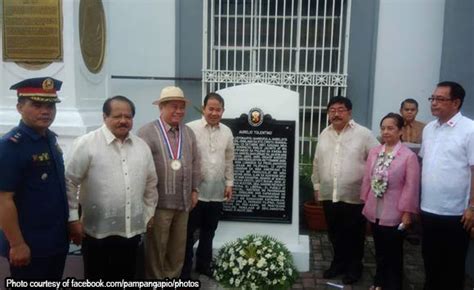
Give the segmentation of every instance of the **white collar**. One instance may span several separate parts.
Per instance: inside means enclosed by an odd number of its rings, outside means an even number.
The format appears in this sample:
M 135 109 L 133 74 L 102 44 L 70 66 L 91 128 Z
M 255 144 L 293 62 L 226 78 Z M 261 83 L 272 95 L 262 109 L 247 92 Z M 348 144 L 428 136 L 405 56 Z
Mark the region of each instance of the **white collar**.
M 105 124 L 104 124 L 101 129 L 105 137 L 106 141 L 107 144 L 109 145 L 116 140 L 117 140 L 120 142 L 121 142 L 109 129 Z M 123 142 L 124 143 L 128 141 L 132 142 L 132 137 L 130 132 Z

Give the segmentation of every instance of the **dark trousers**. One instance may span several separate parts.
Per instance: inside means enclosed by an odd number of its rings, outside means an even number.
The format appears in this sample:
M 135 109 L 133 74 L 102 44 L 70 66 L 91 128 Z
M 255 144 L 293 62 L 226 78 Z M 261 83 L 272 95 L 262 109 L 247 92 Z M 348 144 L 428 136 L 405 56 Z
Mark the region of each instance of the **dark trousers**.
M 97 239 L 87 235 L 82 241 L 82 250 L 84 265 L 84 274 L 86 279 L 96 280 L 100 279 L 107 280 L 131 280 L 135 278 L 137 251 L 138 245 L 140 241 L 140 234 L 131 238 L 126 238 L 118 236 L 111 236 L 101 239 Z
M 422 255 L 424 260 L 425 272 L 426 276 L 424 290 L 442 289 L 459 290 L 464 289 L 465 269 L 465 258 L 467 253 L 469 242 L 469 236 L 466 230 L 464 230 L 461 220 L 461 216 L 443 216 L 421 211 L 421 218 L 423 230 L 422 249 Z
M 333 247 L 334 255 L 331 267 L 335 267 L 347 273 L 359 276 L 363 269 L 362 261 L 364 250 L 366 220 L 362 213 L 363 205 L 342 202 L 322 201 L 328 228 L 328 235 Z
M 10 266 L 11 277 L 17 280 L 19 279 L 48 280 L 52 280 L 59 281 L 62 279 L 65 263 L 66 258 L 66 254 L 61 254 L 48 257 L 32 257 L 29 265 L 22 267 L 16 267 Z
M 402 290 L 403 261 L 403 238 L 402 231 L 397 230 L 398 226 L 393 227 L 387 226 L 382 226 L 378 224 L 371 223 L 375 248 L 376 270 L 374 281 L 374 285 L 389 290 Z
M 194 232 L 199 228 L 199 244 L 196 253 L 196 269 L 205 271 L 210 269 L 212 258 L 212 250 L 213 248 L 212 243 L 218 224 L 218 222 L 222 212 L 222 202 L 210 202 L 198 201 L 196 206 L 190 213 L 187 228 L 187 237 L 185 259 L 181 276 L 184 278 L 189 278 L 192 270 L 193 258 Z

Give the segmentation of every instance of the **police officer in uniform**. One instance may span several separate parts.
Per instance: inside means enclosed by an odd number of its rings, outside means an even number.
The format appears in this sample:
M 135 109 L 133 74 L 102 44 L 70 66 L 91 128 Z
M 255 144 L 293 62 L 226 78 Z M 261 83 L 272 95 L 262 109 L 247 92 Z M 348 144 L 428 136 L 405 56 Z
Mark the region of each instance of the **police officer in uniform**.
M 0 253 L 9 259 L 11 276 L 16 279 L 38 279 L 61 280 L 69 244 L 67 233 L 68 210 L 65 186 L 64 167 L 62 153 L 57 141 L 57 135 L 48 129 L 54 120 L 56 112 L 56 103 L 60 102 L 56 92 L 60 89 L 62 82 L 51 78 L 36 78 L 25 80 L 12 86 L 10 89 L 16 89 L 18 98 L 17 109 L 21 116 L 21 120 L 18 126 L 14 128 L 0 139 L 0 229 Z

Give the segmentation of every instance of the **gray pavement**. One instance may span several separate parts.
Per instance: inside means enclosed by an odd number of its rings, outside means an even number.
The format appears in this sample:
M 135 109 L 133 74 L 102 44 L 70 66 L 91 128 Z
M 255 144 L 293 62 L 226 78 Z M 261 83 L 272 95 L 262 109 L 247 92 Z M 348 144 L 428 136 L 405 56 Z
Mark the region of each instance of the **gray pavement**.
M 323 271 L 328 268 L 332 259 L 332 248 L 327 236 L 327 232 L 317 232 L 311 231 L 303 234 L 309 234 L 311 246 L 310 263 L 310 271 L 300 273 L 300 277 L 294 284 L 292 289 L 325 289 L 329 290 L 340 289 L 352 289 L 357 290 L 362 289 L 367 290 L 372 284 L 372 278 L 375 272 L 375 261 L 374 257 L 375 253 L 373 240 L 371 236 L 367 237 L 365 246 L 364 265 L 364 270 L 361 280 L 350 286 L 343 286 L 340 279 L 330 280 L 326 280 L 322 278 Z M 421 290 L 423 285 L 424 277 L 423 261 L 421 257 L 421 249 L 420 245 L 412 245 L 405 241 L 404 248 L 404 289 L 409 290 Z M 82 257 L 79 255 L 69 255 L 66 265 L 65 277 L 75 277 L 79 279 L 83 277 L 82 268 Z M 192 277 L 201 281 L 201 288 L 206 290 L 223 289 L 216 281 L 204 276 L 193 272 Z M 3 287 L 4 278 L 9 276 L 8 265 L 5 259 L 0 257 L 0 289 L 4 289 Z M 472 281 L 467 278 L 465 289 L 474 289 Z M 334 284 L 329 286 L 328 282 Z
M 352 285 L 342 285 L 341 278 L 332 280 L 327 280 L 322 278 L 322 274 L 329 266 L 332 259 L 332 248 L 326 232 L 311 232 L 306 233 L 310 235 L 311 250 L 310 259 L 310 271 L 301 273 L 299 278 L 294 284 L 292 289 L 310 289 L 333 290 L 337 289 L 354 290 L 367 290 L 372 284 L 372 278 L 375 273 L 375 252 L 373 239 L 370 235 L 366 238 L 364 258 L 364 268 L 362 278 L 356 283 Z M 421 255 L 421 245 L 413 245 L 405 241 L 404 246 L 404 289 L 409 290 L 419 290 L 423 289 L 424 275 L 423 261 Z M 200 276 L 194 273 L 193 277 L 201 281 L 201 289 L 224 289 L 214 281 L 204 276 Z M 474 289 L 472 281 L 467 276 L 465 289 Z M 328 282 L 333 284 L 329 286 Z
M 367 290 L 373 283 L 373 277 L 375 273 L 375 253 L 374 244 L 372 236 L 367 236 L 365 246 L 364 258 L 363 262 L 364 266 L 363 274 L 360 280 L 356 283 L 350 286 L 343 286 L 340 279 L 328 280 L 322 278 L 323 271 L 328 268 L 332 259 L 332 248 L 326 232 L 310 232 L 311 251 L 310 264 L 311 270 L 307 272 L 300 273 L 300 277 L 293 286 L 292 289 L 352 289 L 356 290 L 363 289 Z M 424 276 L 423 260 L 421 256 L 421 245 L 413 245 L 405 241 L 404 244 L 404 277 L 403 288 L 407 290 L 423 290 Z M 467 276 L 465 289 L 474 289 L 472 281 Z M 328 285 L 328 281 L 337 285 Z

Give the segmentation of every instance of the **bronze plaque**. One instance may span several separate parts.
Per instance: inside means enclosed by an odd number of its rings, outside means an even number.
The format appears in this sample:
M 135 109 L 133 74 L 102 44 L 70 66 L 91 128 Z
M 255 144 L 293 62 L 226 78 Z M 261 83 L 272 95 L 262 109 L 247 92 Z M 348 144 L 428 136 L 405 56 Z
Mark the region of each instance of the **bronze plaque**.
M 61 0 L 3 0 L 3 60 L 8 61 L 35 62 L 40 62 L 61 61 L 63 53 L 62 50 Z
M 79 27 L 80 43 L 82 56 L 86 66 L 91 73 L 99 73 L 103 64 L 105 52 L 106 31 L 104 10 L 101 0 L 81 0 L 79 10 Z

